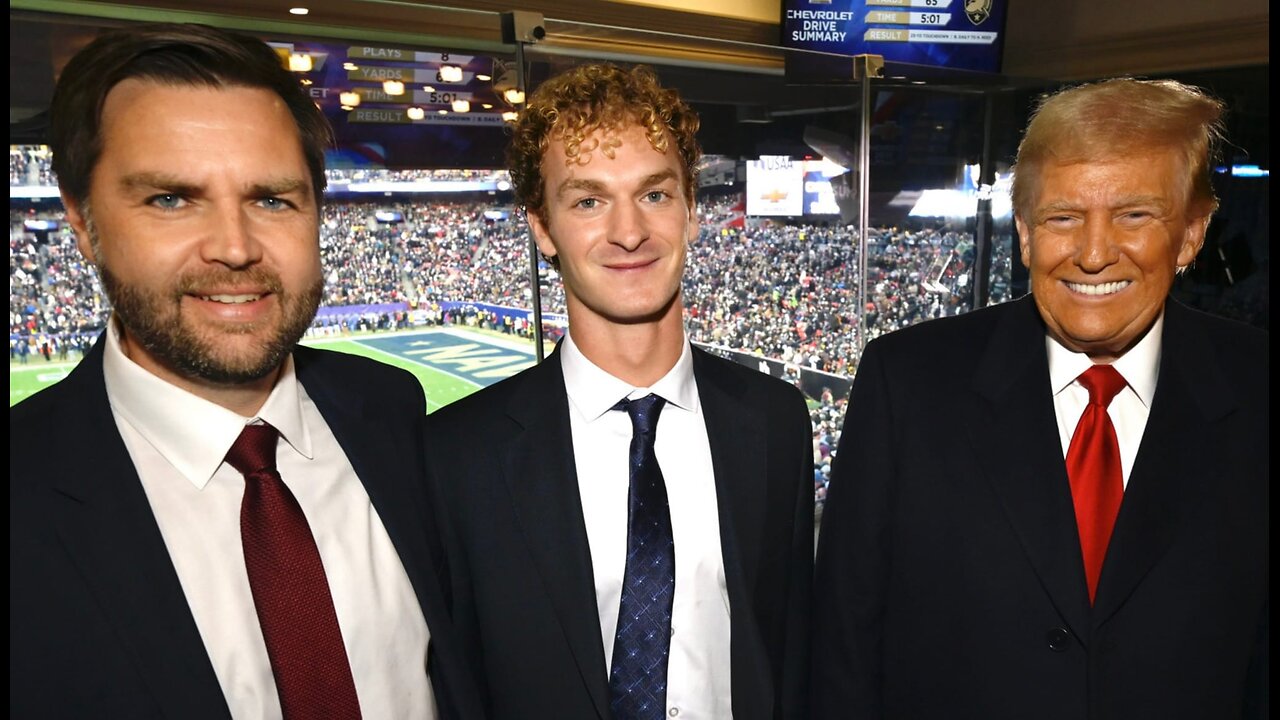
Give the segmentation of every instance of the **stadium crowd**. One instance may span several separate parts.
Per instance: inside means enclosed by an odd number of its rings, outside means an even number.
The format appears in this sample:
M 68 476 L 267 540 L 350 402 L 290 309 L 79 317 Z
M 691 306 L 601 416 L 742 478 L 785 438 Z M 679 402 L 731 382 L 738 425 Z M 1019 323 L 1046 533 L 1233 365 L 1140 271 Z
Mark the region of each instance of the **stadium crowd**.
M 331 197 L 322 212 L 321 245 L 326 277 L 325 299 L 313 332 L 326 334 L 402 328 L 417 324 L 461 323 L 532 337 L 531 322 L 502 317 L 481 307 L 442 309 L 446 303 L 474 303 L 526 309 L 531 307 L 527 230 L 515 211 L 492 200 L 367 202 Z M 727 195 L 700 203 L 700 237 L 692 244 L 685 279 L 686 324 L 693 342 L 781 361 L 784 375 L 798 382 L 801 371 L 848 376 L 856 370 L 858 237 L 853 227 L 756 221 L 741 217 L 742 195 Z M 50 360 L 87 349 L 110 312 L 94 268 L 83 261 L 60 211 L 10 206 L 10 361 L 27 362 L 31 355 Z M 875 228 L 870 235 L 866 305 L 866 339 L 922 320 L 964 312 L 970 308 L 969 278 L 974 246 L 969 234 L 945 229 Z M 825 390 L 813 398 L 815 491 L 822 497 L 845 401 Z M 34 178 L 48 182 L 46 157 L 11 150 L 11 183 Z M 542 308 L 548 314 L 565 313 L 563 289 L 550 265 L 540 261 Z M 1011 259 L 1007 246 L 994 251 L 992 303 L 1006 300 Z M 340 313 L 341 307 L 398 305 L 404 310 Z M 52 229 L 31 231 L 26 220 L 51 221 Z M 455 171 L 432 171 L 426 177 L 448 180 Z M 346 173 L 346 179 L 375 177 Z

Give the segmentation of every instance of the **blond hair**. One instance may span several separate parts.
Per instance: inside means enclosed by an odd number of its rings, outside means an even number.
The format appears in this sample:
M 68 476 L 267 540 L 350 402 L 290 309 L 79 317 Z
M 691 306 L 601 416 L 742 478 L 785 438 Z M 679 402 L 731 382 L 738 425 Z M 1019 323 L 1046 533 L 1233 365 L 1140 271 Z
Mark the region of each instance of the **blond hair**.
M 613 146 L 608 143 L 593 143 L 587 139 L 597 130 L 620 130 L 633 123 L 644 129 L 651 146 L 664 153 L 673 142 L 684 170 L 683 184 L 687 202 L 692 203 L 701 150 L 696 139 L 699 118 L 674 90 L 662 88 L 653 70 L 642 64 L 626 71 L 608 62 L 578 66 L 542 83 L 533 94 L 513 128 L 513 137 L 507 151 L 507 162 L 517 200 L 529 212 L 543 216 L 545 200 L 545 186 L 541 171 L 543 159 L 552 139 L 562 140 L 569 162 L 586 163 L 596 150 L 612 158 Z
M 1018 217 L 1031 217 L 1040 185 L 1040 176 L 1045 165 L 1103 161 L 1165 149 L 1180 153 L 1188 202 L 1210 215 L 1217 207 L 1217 199 L 1211 186 L 1211 161 L 1222 138 L 1223 104 L 1199 89 L 1176 81 L 1117 78 L 1065 89 L 1041 99 L 1019 145 L 1012 190 L 1013 207 Z

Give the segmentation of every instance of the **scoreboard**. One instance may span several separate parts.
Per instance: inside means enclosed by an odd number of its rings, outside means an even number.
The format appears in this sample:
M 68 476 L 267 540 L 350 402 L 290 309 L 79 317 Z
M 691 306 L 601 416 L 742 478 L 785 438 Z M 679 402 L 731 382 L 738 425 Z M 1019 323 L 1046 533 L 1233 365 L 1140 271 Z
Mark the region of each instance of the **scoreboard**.
M 999 72 L 1003 43 L 1004 25 L 1008 0 L 784 0 L 783 26 L 783 47 L 844 55 L 873 54 L 882 56 L 888 61 L 992 73 Z

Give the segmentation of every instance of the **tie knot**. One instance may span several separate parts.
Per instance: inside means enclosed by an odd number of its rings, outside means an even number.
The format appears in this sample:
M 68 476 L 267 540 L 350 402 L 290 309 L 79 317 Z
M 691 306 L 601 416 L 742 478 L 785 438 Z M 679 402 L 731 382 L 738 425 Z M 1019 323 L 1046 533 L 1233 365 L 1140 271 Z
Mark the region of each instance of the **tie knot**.
M 246 425 L 226 456 L 225 461 L 246 476 L 265 470 L 276 470 L 276 448 L 278 432 L 272 425 L 265 424 Z
M 635 400 L 625 398 L 615 405 L 613 409 L 618 410 L 624 410 L 629 414 L 633 427 L 633 433 L 649 435 L 653 433 L 665 400 L 655 394 L 651 394 Z
M 1089 403 L 1107 408 L 1111 401 L 1125 386 L 1126 382 L 1122 375 L 1111 365 L 1097 364 L 1079 376 L 1078 381 L 1089 391 Z

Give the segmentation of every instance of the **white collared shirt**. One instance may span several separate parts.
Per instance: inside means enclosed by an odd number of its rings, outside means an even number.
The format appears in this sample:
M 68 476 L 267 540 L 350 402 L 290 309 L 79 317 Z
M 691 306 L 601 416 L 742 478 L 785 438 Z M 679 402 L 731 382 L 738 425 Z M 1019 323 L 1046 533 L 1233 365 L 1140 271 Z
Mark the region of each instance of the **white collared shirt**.
M 114 317 L 108 327 L 104 357 L 104 377 L 114 418 L 140 478 L 232 716 L 244 720 L 281 718 L 281 708 L 245 567 L 240 530 L 240 510 L 244 489 L 244 476 L 222 460 L 246 424 L 262 419 L 281 432 L 276 456 L 280 473 L 305 513 L 322 559 L 364 718 L 435 718 L 435 700 L 426 669 L 429 633 L 416 596 L 397 553 L 362 484 L 338 442 L 294 373 L 292 357 L 288 358 L 275 387 L 255 418 L 246 418 L 193 395 L 149 373 L 122 353 Z
M 1115 428 L 1121 456 L 1123 480 L 1126 489 L 1148 419 L 1158 377 L 1163 319 L 1163 313 L 1137 344 L 1112 364 L 1128 384 L 1110 402 L 1108 413 Z M 1046 334 L 1049 370 L 1055 410 L 1064 459 L 1079 420 L 1088 404 L 1088 390 L 1076 379 L 1095 363 L 1086 355 L 1069 350 Z
M 570 418 L 578 482 L 590 548 L 606 668 L 610 670 L 626 560 L 629 482 L 628 462 L 632 428 L 628 413 L 610 410 L 623 397 L 638 398 L 654 393 L 666 400 L 656 428 L 655 451 L 667 490 L 674 539 L 676 577 L 668 674 L 667 715 L 682 720 L 719 720 L 732 717 L 730 671 L 730 611 L 720 539 L 719 514 L 710 446 L 693 372 L 691 347 L 687 341 L 676 365 L 650 388 L 638 388 L 612 376 L 588 360 L 574 344 L 571 330 L 561 345 L 561 362 L 570 405 Z

